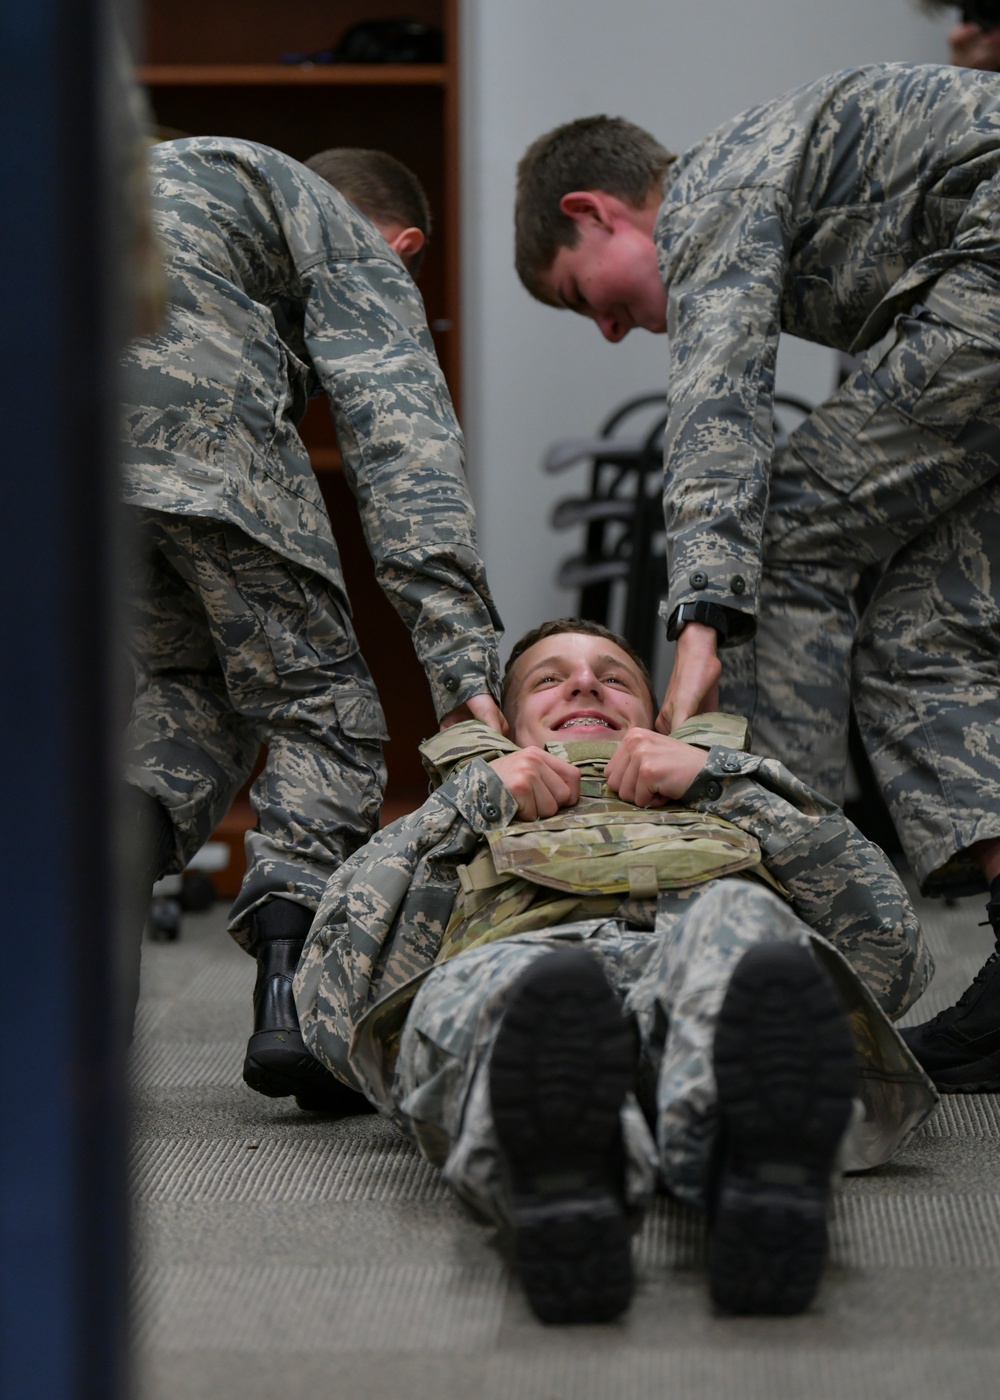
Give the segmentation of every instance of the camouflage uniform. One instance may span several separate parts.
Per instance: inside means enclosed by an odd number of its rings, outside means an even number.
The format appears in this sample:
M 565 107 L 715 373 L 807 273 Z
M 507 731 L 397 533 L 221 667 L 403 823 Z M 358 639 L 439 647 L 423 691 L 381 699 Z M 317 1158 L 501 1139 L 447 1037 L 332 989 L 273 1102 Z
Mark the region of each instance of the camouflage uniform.
M 733 641 L 748 641 L 724 661 L 724 704 L 752 716 L 755 748 L 781 756 L 810 783 L 839 801 L 843 792 L 852 644 L 856 645 L 855 698 L 863 733 L 910 861 L 928 892 L 968 892 L 984 884 L 965 848 L 1000 833 L 1000 644 L 996 580 L 1000 567 L 1000 78 L 951 68 L 886 65 L 831 75 L 744 114 L 684 154 L 668 172 L 655 237 L 668 299 L 671 375 L 665 457 L 665 503 L 671 588 L 665 616 L 683 601 L 707 599 L 732 610 Z M 771 466 L 773 369 L 780 330 L 862 355 L 854 374 L 792 434 L 788 447 Z M 852 600 L 861 569 L 889 560 L 860 629 Z
M 924 1118 L 936 1100 L 932 1088 L 890 1025 L 925 988 L 933 967 L 899 879 L 878 850 L 863 840 L 834 806 L 798 782 L 779 764 L 716 743 L 679 808 L 729 822 L 758 846 L 776 893 L 745 870 L 742 876 L 688 880 L 653 897 L 621 896 L 614 917 L 583 918 L 479 945 L 440 960 L 459 890 L 483 843 L 512 828 L 517 805 L 487 760 L 515 747 L 475 723 L 457 726 L 423 746 L 445 780 L 419 811 L 380 832 L 333 877 L 322 901 L 296 977 L 296 1005 L 309 1050 L 341 1078 L 362 1090 L 410 1134 L 468 1203 L 491 1219 L 503 1219 L 504 1201 L 488 1095 L 489 1054 L 510 986 L 530 961 L 568 939 L 581 942 L 597 958 L 637 1022 L 642 1047 L 639 1094 L 623 1110 L 630 1201 L 642 1203 L 656 1178 L 691 1204 L 702 1205 L 714 1130 L 714 1081 L 711 1058 L 715 1021 L 733 966 L 748 947 L 761 940 L 811 941 L 847 1004 L 864 1065 L 864 1122 L 853 1137 L 848 1167 L 884 1162 Z M 571 762 L 592 745 L 550 745 Z M 645 1124 L 655 1122 L 655 1145 Z
M 349 621 L 350 610 L 328 513 L 297 428 L 309 396 L 325 391 L 379 582 L 410 629 L 440 716 L 482 691 L 497 694 L 496 617 L 477 550 L 472 508 L 464 479 L 462 441 L 413 281 L 373 226 L 325 181 L 277 151 L 246 142 L 203 138 L 164 143 L 150 155 L 155 224 L 170 281 L 166 327 L 132 344 L 123 363 L 125 494 L 140 523 L 132 635 L 139 687 L 131 726 L 129 780 L 164 803 L 176 826 L 179 860 L 197 848 L 248 774 L 259 744 L 268 745 L 267 765 L 251 796 L 261 820 L 248 842 L 248 874 L 232 915 L 240 939 L 252 908 L 276 893 L 313 906 L 331 872 L 374 828 L 384 779 L 380 749 L 385 723 Z

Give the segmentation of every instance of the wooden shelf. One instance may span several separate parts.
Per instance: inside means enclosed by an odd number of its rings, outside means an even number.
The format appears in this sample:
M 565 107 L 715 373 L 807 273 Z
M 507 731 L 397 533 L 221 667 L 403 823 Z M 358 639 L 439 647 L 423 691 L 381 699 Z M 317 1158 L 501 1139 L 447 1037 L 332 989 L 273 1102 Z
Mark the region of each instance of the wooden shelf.
M 308 449 L 311 466 L 316 473 L 327 473 L 340 472 L 342 468 L 342 463 L 339 451 L 336 447 L 321 447 L 310 445 Z
M 138 82 L 150 87 L 189 86 L 270 86 L 275 87 L 320 86 L 445 86 L 449 79 L 449 70 L 445 64 L 304 65 L 266 63 L 250 64 L 192 64 L 146 64 L 137 69 Z

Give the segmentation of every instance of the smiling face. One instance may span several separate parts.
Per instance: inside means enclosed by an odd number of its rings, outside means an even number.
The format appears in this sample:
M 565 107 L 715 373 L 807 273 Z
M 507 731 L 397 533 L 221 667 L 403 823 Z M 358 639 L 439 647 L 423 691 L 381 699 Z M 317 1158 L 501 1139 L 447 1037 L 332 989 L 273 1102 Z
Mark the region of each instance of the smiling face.
M 620 647 L 602 637 L 573 633 L 560 633 L 533 644 L 518 659 L 508 686 L 504 710 L 511 727 L 511 738 L 521 746 L 545 744 L 554 741 L 612 740 L 620 738 L 629 727 L 652 727 L 653 709 L 647 685 L 634 663 Z
M 560 207 L 575 221 L 578 237 L 575 246 L 560 246 L 548 271 L 539 279 L 543 296 L 555 306 L 570 309 L 593 320 L 607 341 L 617 343 L 635 328 L 663 334 L 666 329 L 667 294 L 660 273 L 652 233 L 659 202 L 653 197 L 640 209 L 602 192 L 581 192 L 565 196 Z

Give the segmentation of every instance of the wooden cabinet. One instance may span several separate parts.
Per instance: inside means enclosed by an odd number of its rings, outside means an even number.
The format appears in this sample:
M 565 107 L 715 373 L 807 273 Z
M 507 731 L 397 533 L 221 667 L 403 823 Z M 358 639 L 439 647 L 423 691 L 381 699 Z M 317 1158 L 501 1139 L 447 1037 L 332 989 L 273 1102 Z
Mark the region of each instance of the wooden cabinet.
M 288 0 L 146 0 L 146 53 L 139 69 L 158 127 L 172 135 L 231 135 L 269 144 L 301 160 L 330 145 L 384 148 L 414 170 L 425 186 L 434 215 L 434 230 L 420 278 L 429 323 L 453 399 L 459 405 L 458 89 L 457 0 Z M 325 400 L 312 401 L 301 430 L 323 490 L 341 554 L 359 640 L 382 697 L 391 738 L 386 750 L 389 773 L 384 820 L 414 808 L 427 792 L 415 745 L 437 728 L 429 693 L 406 630 L 376 585 L 351 494 L 341 474 L 334 435 Z M 441 64 L 291 65 L 280 62 L 283 53 L 311 53 L 334 47 L 349 27 L 363 20 L 394 19 L 402 15 L 442 29 L 445 55 Z M 223 893 L 235 893 L 242 874 L 242 833 L 252 819 L 244 792 L 219 831 L 233 847 L 233 867 L 220 884 Z

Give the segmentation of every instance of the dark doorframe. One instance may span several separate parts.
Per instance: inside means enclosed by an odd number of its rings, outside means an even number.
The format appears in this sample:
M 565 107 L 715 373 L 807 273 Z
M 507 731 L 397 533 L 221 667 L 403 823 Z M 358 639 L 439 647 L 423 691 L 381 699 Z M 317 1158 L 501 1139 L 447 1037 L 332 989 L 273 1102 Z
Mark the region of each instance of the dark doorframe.
M 0 608 L 0 833 L 3 1014 L 0 1018 L 0 1340 L 3 1395 L 23 1400 L 121 1400 L 127 1389 L 126 1298 L 127 1247 L 125 1074 L 112 798 L 116 768 L 114 634 L 115 482 L 113 367 L 124 299 L 108 248 L 121 215 L 111 153 L 119 111 L 110 49 L 111 0 L 0 0 L 0 452 L 3 461 Z

